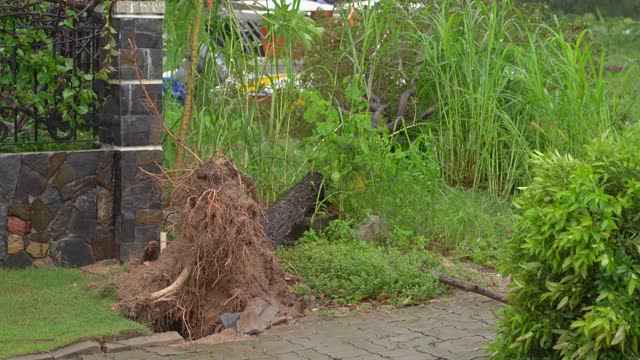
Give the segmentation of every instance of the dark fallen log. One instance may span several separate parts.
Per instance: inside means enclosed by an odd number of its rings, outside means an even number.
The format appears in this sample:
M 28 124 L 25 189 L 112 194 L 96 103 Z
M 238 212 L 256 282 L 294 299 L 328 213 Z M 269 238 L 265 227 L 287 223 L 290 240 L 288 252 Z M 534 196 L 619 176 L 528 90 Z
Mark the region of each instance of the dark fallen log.
M 456 287 L 469 292 L 473 292 L 490 298 L 503 303 L 511 305 L 514 303 L 506 298 L 505 299 L 504 294 L 498 293 L 478 285 L 450 277 L 436 272 L 432 270 L 427 271 L 438 278 L 438 280 L 449 285 Z
M 289 240 L 296 240 L 297 233 L 296 229 L 306 216 L 313 213 L 317 201 L 321 201 L 323 197 L 322 186 L 323 175 L 316 171 L 312 171 L 299 182 L 290 189 L 270 207 L 266 211 L 262 223 L 265 233 L 270 240 L 274 248 Z

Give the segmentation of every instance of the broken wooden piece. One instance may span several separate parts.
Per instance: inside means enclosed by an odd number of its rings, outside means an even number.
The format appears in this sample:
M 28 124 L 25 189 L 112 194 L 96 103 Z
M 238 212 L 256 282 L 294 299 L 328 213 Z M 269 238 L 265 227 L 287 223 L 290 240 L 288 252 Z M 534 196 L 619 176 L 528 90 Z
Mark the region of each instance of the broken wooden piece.
M 438 278 L 439 281 L 466 291 L 476 293 L 490 298 L 495 300 L 509 305 L 513 305 L 512 301 L 504 297 L 504 294 L 498 293 L 478 285 L 450 277 L 436 272 L 432 270 L 427 271 Z
M 273 249 L 288 240 L 295 240 L 292 235 L 297 224 L 301 223 L 305 216 L 311 213 L 315 210 L 317 201 L 321 201 L 323 197 L 322 190 L 323 175 L 316 171 L 312 171 L 299 182 L 290 189 L 270 207 L 266 210 L 262 223 L 265 233 L 271 242 Z

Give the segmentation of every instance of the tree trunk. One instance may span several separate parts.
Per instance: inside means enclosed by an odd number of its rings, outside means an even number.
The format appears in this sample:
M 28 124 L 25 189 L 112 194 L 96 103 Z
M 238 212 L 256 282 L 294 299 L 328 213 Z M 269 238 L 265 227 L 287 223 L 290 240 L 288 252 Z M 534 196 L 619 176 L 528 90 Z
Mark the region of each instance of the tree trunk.
M 262 222 L 264 230 L 267 236 L 271 241 L 273 248 L 275 248 L 288 240 L 294 240 L 292 234 L 295 233 L 294 228 L 301 223 L 307 214 L 311 213 L 315 210 L 316 202 L 323 197 L 321 185 L 323 177 L 319 172 L 313 171 L 290 189 L 270 207 L 266 211 Z

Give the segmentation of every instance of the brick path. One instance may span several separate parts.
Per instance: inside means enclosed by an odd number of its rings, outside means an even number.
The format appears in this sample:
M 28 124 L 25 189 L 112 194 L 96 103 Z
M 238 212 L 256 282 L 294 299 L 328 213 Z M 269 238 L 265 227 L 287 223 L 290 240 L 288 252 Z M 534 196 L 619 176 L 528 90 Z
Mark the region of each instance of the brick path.
M 259 336 L 255 340 L 207 345 L 197 344 L 175 347 L 154 347 L 103 355 L 82 356 L 83 360 L 183 359 L 188 360 L 223 359 L 239 360 L 244 359 L 258 360 L 265 359 L 290 360 L 299 359 L 414 359 L 418 360 L 441 359 L 463 360 L 468 359 L 486 359 L 486 352 L 481 348 L 493 338 L 493 311 L 499 308 L 499 303 L 474 294 L 457 293 L 452 296 L 424 306 L 349 315 L 343 318 L 323 319 L 303 319 L 302 325 L 277 327 Z

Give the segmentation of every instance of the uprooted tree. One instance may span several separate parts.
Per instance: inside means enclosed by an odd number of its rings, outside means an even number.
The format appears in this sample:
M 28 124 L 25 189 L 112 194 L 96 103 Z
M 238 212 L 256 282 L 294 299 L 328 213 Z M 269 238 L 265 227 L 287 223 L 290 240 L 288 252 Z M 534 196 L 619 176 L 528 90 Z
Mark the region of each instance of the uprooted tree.
M 177 227 L 179 233 L 163 252 L 158 261 L 147 264 L 133 263 L 129 270 L 114 279 L 117 294 L 122 300 L 114 307 L 117 312 L 152 326 L 156 331 L 175 330 L 192 339 L 208 335 L 217 331 L 220 327 L 218 317 L 224 312 L 241 312 L 256 298 L 263 298 L 276 306 L 282 315 L 295 315 L 302 311 L 301 305 L 285 280 L 285 274 L 281 268 L 261 224 L 263 212 L 252 186 L 230 160 L 224 159 L 206 162 L 185 175 L 168 179 L 173 189 L 171 203 L 180 205 Z

